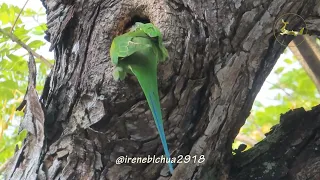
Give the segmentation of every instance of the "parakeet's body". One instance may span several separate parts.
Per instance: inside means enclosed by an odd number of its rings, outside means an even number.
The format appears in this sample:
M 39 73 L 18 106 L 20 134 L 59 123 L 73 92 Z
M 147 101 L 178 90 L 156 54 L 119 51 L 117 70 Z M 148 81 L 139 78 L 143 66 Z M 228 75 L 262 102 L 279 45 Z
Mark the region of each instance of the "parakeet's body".
M 167 144 L 164 131 L 158 91 L 157 78 L 157 66 L 159 61 L 164 61 L 168 56 L 167 50 L 165 48 L 162 43 L 162 37 L 160 31 L 153 25 L 149 23 L 147 24 L 137 23 L 129 32 L 115 38 L 112 43 L 110 51 L 110 54 L 112 62 L 116 67 L 114 71 L 114 77 L 116 80 L 125 78 L 126 73 L 131 73 L 136 76 L 145 95 L 156 124 L 166 156 L 169 160 L 170 156 Z M 172 175 L 173 171 L 173 167 L 170 161 L 169 163 L 169 169 Z

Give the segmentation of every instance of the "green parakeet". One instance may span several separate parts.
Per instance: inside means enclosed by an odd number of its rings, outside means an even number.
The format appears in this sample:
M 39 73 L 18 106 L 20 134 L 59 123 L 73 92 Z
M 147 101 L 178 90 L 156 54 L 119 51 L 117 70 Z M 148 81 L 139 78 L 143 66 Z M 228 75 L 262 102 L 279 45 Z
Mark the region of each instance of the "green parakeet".
M 145 24 L 137 22 L 130 30 L 130 31 L 114 38 L 110 50 L 111 61 L 115 67 L 113 74 L 115 80 L 123 80 L 128 72 L 135 75 L 144 93 L 152 113 L 164 150 L 166 157 L 170 160 L 170 155 L 164 131 L 158 91 L 157 78 L 157 66 L 160 61 L 164 61 L 168 56 L 168 53 L 162 42 L 162 36 L 158 28 L 150 23 Z M 173 172 L 173 166 L 170 161 L 168 164 L 171 175 Z

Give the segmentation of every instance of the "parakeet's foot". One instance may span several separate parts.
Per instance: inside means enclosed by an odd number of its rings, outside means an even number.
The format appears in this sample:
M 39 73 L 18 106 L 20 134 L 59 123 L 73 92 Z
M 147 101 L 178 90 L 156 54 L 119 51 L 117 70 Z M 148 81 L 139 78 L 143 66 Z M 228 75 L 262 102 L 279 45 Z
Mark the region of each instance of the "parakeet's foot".
M 126 73 L 122 67 L 115 67 L 114 71 L 113 72 L 113 77 L 115 81 L 118 81 L 119 79 L 122 80 L 125 78 L 126 74 Z

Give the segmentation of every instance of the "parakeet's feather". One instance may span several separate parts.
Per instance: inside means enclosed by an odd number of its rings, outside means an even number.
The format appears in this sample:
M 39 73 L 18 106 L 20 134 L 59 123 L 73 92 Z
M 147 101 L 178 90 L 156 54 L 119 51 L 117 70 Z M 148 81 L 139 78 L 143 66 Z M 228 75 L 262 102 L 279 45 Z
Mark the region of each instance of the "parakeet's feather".
M 154 118 L 155 122 L 164 150 L 167 159 L 170 159 L 170 155 L 163 126 L 162 115 L 160 106 L 160 102 L 158 93 L 157 78 L 157 64 L 148 59 L 146 62 L 142 59 L 146 59 L 143 54 L 137 54 L 134 54 L 132 58 L 137 59 L 134 61 L 140 61 L 138 62 L 143 63 L 149 68 L 140 68 L 140 66 L 136 64 L 132 63 L 132 65 L 130 65 L 130 68 L 133 73 L 137 78 L 142 89 L 145 95 L 151 111 Z M 169 169 L 172 174 L 173 171 L 173 166 L 170 162 L 169 165 Z
M 150 104 L 150 108 L 151 108 L 154 115 L 155 123 L 159 133 L 160 137 L 164 150 L 165 154 L 168 160 L 169 158 L 170 160 L 170 153 L 167 145 L 166 138 L 164 131 L 162 119 L 161 113 L 161 109 L 158 107 L 157 109 L 155 102 L 158 101 L 153 93 L 149 93 Z M 169 169 L 171 173 L 173 172 L 173 168 L 172 163 L 169 163 Z
M 162 42 L 162 36 L 158 28 L 157 28 L 152 24 L 148 23 L 148 24 L 137 23 L 129 32 L 115 38 L 112 43 L 110 51 L 111 61 L 116 67 L 114 71 L 114 77 L 116 80 L 125 78 L 126 73 L 130 72 L 136 76 L 141 87 L 145 95 L 154 119 L 164 150 L 166 157 L 170 160 L 170 155 L 163 126 L 162 116 L 158 91 L 157 78 L 157 66 L 160 61 L 164 61 L 168 56 L 168 53 Z M 168 164 L 171 175 L 173 172 L 173 166 L 170 161 Z

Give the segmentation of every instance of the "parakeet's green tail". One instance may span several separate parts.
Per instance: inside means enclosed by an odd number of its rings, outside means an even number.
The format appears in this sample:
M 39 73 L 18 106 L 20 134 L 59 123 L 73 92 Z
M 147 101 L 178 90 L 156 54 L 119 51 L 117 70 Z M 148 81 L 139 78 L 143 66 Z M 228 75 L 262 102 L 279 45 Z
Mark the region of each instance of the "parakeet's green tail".
M 159 107 L 157 107 L 155 102 L 157 101 L 155 94 L 151 92 L 149 92 L 148 97 L 149 95 L 150 103 L 149 105 L 154 117 L 156 126 L 158 130 L 160 137 L 165 153 L 166 157 L 171 161 L 170 159 L 170 155 L 167 144 L 166 139 L 166 137 L 164 131 L 163 124 L 161 116 L 161 111 Z M 168 163 L 168 164 L 171 175 L 173 172 L 173 166 L 171 162 Z
M 157 66 L 156 62 L 143 58 L 145 56 L 139 56 L 142 55 L 138 53 L 127 59 L 128 64 L 130 64 L 129 69 L 131 69 L 132 73 L 136 76 L 143 91 L 145 95 L 151 111 L 162 143 L 166 157 L 170 160 L 168 164 L 171 175 L 173 172 L 173 166 L 170 159 L 170 155 L 163 126 L 162 117 L 158 92 L 157 77 Z M 144 66 L 140 65 L 143 64 Z

